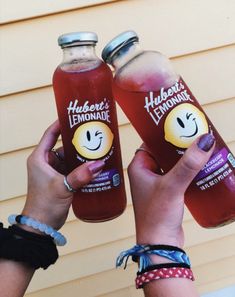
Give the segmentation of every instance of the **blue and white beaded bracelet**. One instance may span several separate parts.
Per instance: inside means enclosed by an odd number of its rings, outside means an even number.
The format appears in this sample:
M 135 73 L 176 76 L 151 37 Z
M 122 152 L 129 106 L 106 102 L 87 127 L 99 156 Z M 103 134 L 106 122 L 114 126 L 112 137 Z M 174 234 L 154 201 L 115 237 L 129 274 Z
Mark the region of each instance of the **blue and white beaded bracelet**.
M 8 219 L 9 224 L 13 225 L 14 224 L 19 224 L 26 225 L 33 228 L 33 229 L 38 230 L 52 237 L 56 245 L 60 246 L 64 246 L 67 242 L 66 238 L 59 232 L 48 225 L 42 223 L 32 218 L 22 215 L 17 215 L 13 214 L 9 216 Z

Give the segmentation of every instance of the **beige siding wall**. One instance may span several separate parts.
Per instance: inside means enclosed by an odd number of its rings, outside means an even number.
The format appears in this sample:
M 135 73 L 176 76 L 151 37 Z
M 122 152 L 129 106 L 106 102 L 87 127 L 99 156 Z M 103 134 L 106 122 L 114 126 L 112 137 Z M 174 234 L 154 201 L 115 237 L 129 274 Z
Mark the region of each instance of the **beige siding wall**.
M 51 81 L 53 71 L 61 59 L 61 52 L 56 43 L 57 38 L 61 33 L 83 30 L 90 30 L 98 33 L 100 41 L 97 48 L 98 55 L 107 41 L 120 32 L 131 28 L 139 33 L 143 47 L 158 50 L 169 56 L 200 102 L 231 149 L 235 154 L 235 132 L 234 128 L 235 110 L 235 2 L 231 0 L 222 1 L 218 0 L 134 0 L 112 1 L 103 0 L 29 1 L 0 0 L 0 19 L 2 23 L 0 53 L 1 66 L 0 72 L 0 217 L 5 223 L 9 214 L 20 212 L 24 203 L 26 191 L 26 159 L 38 141 L 46 127 L 56 118 L 56 113 Z M 126 271 L 114 269 L 115 258 L 119 251 L 129 247 L 135 242 L 133 214 L 126 172 L 127 166 L 141 141 L 123 113 L 118 109 L 121 141 L 128 198 L 128 206 L 125 214 L 113 221 L 99 224 L 86 224 L 77 220 L 71 212 L 67 222 L 62 231 L 68 238 L 69 242 L 66 246 L 60 249 L 60 258 L 55 266 L 45 271 L 37 272 L 27 292 L 27 297 L 60 297 L 64 296 L 105 297 L 119 297 L 142 296 L 142 292 L 134 289 L 134 281 L 136 267 L 131 263 Z M 196 277 L 196 284 L 200 292 L 209 292 L 235 283 L 234 267 L 235 263 L 235 224 L 214 230 L 206 230 L 199 227 L 186 209 L 184 224 L 186 235 L 186 247 L 191 257 Z

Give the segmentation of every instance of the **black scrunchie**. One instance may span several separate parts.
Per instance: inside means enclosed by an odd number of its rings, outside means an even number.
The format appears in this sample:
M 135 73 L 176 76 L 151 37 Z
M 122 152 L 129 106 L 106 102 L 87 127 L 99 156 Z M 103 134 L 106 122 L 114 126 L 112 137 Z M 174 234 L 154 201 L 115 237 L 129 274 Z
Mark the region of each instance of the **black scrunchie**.
M 8 229 L 4 228 L 2 223 L 0 223 L 0 258 L 2 258 L 19 262 L 25 262 L 31 267 L 35 269 L 41 268 L 46 269 L 52 264 L 54 264 L 58 258 L 58 252 L 53 240 L 50 236 L 45 236 L 24 230 L 15 225 L 9 227 Z

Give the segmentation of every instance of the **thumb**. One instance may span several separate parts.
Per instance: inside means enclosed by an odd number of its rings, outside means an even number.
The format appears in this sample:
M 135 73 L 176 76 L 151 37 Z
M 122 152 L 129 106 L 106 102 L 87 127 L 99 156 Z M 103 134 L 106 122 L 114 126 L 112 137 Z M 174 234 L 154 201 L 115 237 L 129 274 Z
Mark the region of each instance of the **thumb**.
M 84 164 L 83 164 L 72 171 L 67 177 L 67 181 L 72 188 L 76 190 L 81 187 L 84 186 L 97 176 L 99 175 L 105 164 L 105 162 L 101 160 L 97 160 L 99 161 L 91 161 Z
M 185 192 L 187 188 L 198 173 L 202 169 L 209 159 L 213 151 L 215 140 L 214 136 L 209 133 L 203 135 L 198 139 L 195 140 L 192 145 L 188 148 L 183 156 L 171 170 L 166 174 L 169 179 L 171 185 L 179 191 Z

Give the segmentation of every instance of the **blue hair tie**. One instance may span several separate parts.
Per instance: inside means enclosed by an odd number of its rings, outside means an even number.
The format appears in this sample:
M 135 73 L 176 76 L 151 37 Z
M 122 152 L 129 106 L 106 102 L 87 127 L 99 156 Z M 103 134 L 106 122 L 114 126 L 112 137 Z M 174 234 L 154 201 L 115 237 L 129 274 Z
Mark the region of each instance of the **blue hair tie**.
M 141 271 L 149 266 L 153 264 L 150 258 L 150 255 L 158 255 L 173 261 L 173 262 L 178 263 L 185 264 L 189 266 L 191 265 L 190 262 L 189 258 L 185 252 L 181 249 L 177 247 L 166 245 L 135 245 L 134 247 L 128 250 L 121 252 L 117 259 L 116 263 L 116 267 L 117 267 L 121 266 L 124 262 L 124 269 L 126 268 L 129 257 L 132 256 L 132 258 L 135 262 L 137 258 L 139 262 L 139 271 Z

